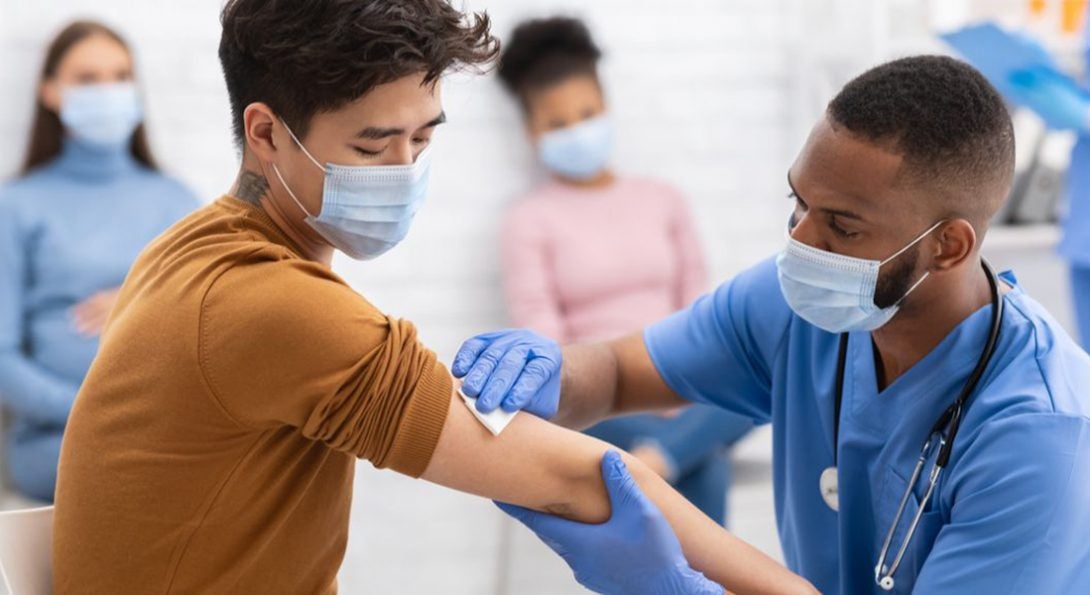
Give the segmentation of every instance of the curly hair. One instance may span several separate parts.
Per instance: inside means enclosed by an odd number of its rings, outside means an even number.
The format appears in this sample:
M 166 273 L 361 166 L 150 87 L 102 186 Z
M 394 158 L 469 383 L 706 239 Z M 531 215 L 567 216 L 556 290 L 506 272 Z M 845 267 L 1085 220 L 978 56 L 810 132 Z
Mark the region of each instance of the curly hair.
M 335 110 L 365 95 L 376 87 L 413 74 L 424 73 L 426 83 L 432 83 L 450 69 L 483 69 L 499 54 L 499 42 L 492 36 L 490 19 L 486 13 L 463 14 L 444 0 L 228 0 L 221 14 L 222 30 L 219 53 L 232 109 L 234 134 L 239 145 L 244 147 L 243 112 L 250 103 L 265 102 L 301 136 L 307 133 L 309 121 L 315 114 Z
M 597 64 L 602 54 L 584 23 L 577 19 L 566 17 L 555 17 L 526 21 L 516 27 L 505 46 L 497 74 L 507 90 L 519 97 L 525 108 L 528 95 L 534 91 L 554 85 L 573 76 L 588 75 L 597 79 Z
M 988 199 L 984 196 L 991 189 L 1008 189 L 1013 176 L 1015 143 L 1012 121 L 1002 97 L 983 75 L 966 63 L 944 56 L 916 56 L 896 60 L 873 68 L 849 82 L 830 103 L 827 112 L 832 122 L 869 141 L 887 144 L 904 157 L 905 173 L 913 179 L 965 191 L 973 202 L 954 205 L 956 211 L 988 218 L 1006 196 L 1006 191 L 993 193 L 999 198 Z

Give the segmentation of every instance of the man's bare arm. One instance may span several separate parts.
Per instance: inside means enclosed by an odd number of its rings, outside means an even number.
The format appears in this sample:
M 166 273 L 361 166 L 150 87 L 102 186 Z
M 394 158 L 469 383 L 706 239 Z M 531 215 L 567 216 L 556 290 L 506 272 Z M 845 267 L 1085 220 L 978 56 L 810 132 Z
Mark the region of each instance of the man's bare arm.
M 461 491 L 555 514 L 584 523 L 602 523 L 610 517 L 610 507 L 600 468 L 601 456 L 611 447 L 604 442 L 558 427 L 527 413 L 519 414 L 499 436 L 492 436 L 471 414 L 457 395 L 453 393 L 447 420 L 431 462 L 423 475 L 424 479 Z M 739 593 L 813 593 L 809 584 L 757 550 L 733 536 L 701 512 L 637 459 L 624 454 L 625 461 L 640 487 L 662 512 L 676 533 L 691 566 L 732 591 Z

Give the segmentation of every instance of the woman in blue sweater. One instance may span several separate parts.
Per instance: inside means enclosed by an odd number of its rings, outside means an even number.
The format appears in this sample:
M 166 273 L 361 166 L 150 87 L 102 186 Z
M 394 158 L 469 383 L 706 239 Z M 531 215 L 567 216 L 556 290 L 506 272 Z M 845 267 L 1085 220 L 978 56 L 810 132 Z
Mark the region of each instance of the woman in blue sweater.
M 96 22 L 76 22 L 61 31 L 48 48 L 38 90 L 39 96 L 26 160 L 20 178 L 0 187 L 0 400 L 10 420 L 5 451 L 10 479 L 19 492 L 39 500 L 52 501 L 61 439 L 70 407 L 95 354 L 117 291 L 134 259 L 146 244 L 197 205 L 196 198 L 181 185 L 156 171 L 144 133 L 141 103 L 133 81 L 133 60 L 128 47 L 118 34 Z

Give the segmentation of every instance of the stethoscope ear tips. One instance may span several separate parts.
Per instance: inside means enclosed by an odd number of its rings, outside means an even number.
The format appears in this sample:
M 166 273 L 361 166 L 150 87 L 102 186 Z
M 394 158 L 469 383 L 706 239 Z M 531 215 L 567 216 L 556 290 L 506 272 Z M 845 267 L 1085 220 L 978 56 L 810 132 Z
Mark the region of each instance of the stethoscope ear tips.
M 886 576 L 881 578 L 878 584 L 885 591 L 891 591 L 894 587 L 894 579 L 890 576 Z

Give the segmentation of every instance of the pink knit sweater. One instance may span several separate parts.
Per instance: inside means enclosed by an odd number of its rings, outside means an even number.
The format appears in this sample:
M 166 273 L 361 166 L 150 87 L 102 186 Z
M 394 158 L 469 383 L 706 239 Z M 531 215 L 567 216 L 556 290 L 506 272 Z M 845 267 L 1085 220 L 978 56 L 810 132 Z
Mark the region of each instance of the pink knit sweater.
M 706 273 L 700 245 L 683 196 L 671 186 L 647 179 L 621 178 L 607 188 L 588 190 L 558 183 L 549 183 L 518 202 L 508 211 L 502 235 L 505 290 L 511 320 L 515 326 L 531 328 L 564 343 L 609 339 L 637 330 L 685 306 L 705 290 Z

